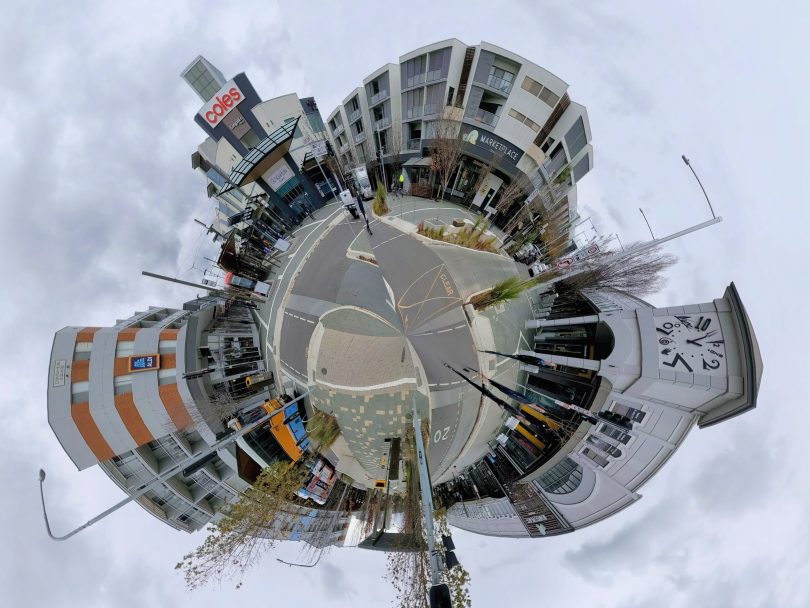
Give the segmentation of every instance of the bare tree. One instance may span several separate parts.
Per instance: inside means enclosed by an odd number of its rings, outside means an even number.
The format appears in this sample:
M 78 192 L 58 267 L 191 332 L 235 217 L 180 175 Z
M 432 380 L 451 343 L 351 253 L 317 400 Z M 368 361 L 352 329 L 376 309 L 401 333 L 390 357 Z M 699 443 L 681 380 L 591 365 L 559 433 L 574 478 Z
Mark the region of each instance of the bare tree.
M 390 131 L 390 136 L 388 144 L 388 149 L 390 160 L 392 180 L 396 181 L 400 173 L 402 166 L 402 150 L 403 140 L 400 120 L 393 120 L 393 125 Z
M 498 202 L 495 207 L 496 211 L 504 213 L 510 210 L 513 204 L 533 191 L 533 185 L 527 176 L 520 171 L 508 184 L 500 189 Z
M 649 248 L 638 243 L 630 245 L 624 252 L 614 252 L 599 254 L 575 263 L 571 270 L 561 275 L 556 270 L 536 276 L 532 281 L 536 284 L 546 283 L 546 287 L 552 287 L 558 293 L 579 293 L 585 290 L 600 290 L 611 289 L 621 291 L 636 296 L 648 295 L 659 291 L 665 283 L 663 273 L 676 263 L 677 258 L 671 254 L 663 253 L 660 247 Z
M 261 472 L 253 486 L 244 492 L 237 501 L 229 506 L 225 517 L 211 526 L 209 535 L 199 547 L 182 558 L 175 568 L 183 571 L 186 584 L 189 589 L 195 589 L 211 581 L 218 582 L 228 579 L 240 579 L 245 571 L 256 565 L 264 553 L 273 547 L 277 541 L 266 537 L 268 528 L 280 522 L 283 530 L 284 522 L 292 522 L 286 508 L 304 481 L 307 471 L 303 466 L 282 462 L 275 462 Z
M 444 200 L 444 196 L 453 175 L 462 157 L 463 141 L 461 134 L 461 123 L 458 117 L 458 110 L 451 107 L 445 107 L 441 117 L 433 123 L 433 138 L 430 148 L 430 153 L 432 164 L 432 170 L 438 178 L 441 187 L 440 200 Z

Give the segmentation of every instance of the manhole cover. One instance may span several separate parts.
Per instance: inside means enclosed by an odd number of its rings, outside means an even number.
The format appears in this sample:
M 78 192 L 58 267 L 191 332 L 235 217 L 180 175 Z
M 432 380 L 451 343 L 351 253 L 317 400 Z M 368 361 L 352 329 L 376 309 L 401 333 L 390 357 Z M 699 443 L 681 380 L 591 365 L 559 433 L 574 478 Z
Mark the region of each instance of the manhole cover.
M 327 373 L 327 368 L 323 367 L 321 369 L 321 373 L 322 375 L 326 375 Z

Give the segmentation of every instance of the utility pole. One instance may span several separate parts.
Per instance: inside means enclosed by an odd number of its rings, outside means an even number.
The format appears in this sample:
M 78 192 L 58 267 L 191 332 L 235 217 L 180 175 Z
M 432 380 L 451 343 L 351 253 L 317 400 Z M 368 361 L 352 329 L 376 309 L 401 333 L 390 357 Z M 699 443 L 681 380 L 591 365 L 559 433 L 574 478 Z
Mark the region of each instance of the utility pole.
M 435 534 L 433 524 L 433 515 L 434 511 L 432 493 L 425 453 L 420 420 L 415 401 L 415 396 L 412 395 L 413 417 L 413 425 L 417 455 L 417 464 L 419 472 L 419 481 L 421 496 L 421 503 L 425 526 L 431 575 L 430 604 L 431 608 L 451 608 L 450 592 L 446 584 L 441 583 L 441 571 L 443 567 L 443 563 L 435 544 Z
M 195 218 L 194 217 L 194 221 L 207 229 L 207 234 L 213 233 L 216 235 L 214 239 L 215 241 L 217 236 L 218 237 L 225 241 L 225 236 L 213 227 L 213 223 L 209 226 L 203 222 Z

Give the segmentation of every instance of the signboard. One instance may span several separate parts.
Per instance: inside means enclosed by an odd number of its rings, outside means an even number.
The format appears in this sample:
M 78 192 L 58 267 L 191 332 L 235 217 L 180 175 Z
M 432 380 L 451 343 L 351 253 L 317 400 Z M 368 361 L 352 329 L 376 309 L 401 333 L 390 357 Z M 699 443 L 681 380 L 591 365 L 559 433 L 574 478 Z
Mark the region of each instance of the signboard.
M 61 387 L 65 385 L 66 369 L 66 360 L 59 360 L 54 363 L 53 378 L 53 382 L 52 380 L 53 387 Z
M 160 354 L 149 354 L 147 355 L 137 355 L 129 356 L 129 373 L 136 372 L 155 370 L 159 369 L 160 365 Z
M 226 83 L 199 111 L 198 113 L 210 127 L 214 127 L 218 125 L 222 119 L 230 113 L 245 97 L 240 89 L 233 79 Z
M 600 248 L 598 244 L 594 243 L 577 251 L 572 255 L 558 260 L 554 263 L 557 268 L 564 269 L 572 267 L 575 263 L 600 253 Z
M 270 176 L 269 183 L 270 187 L 274 190 L 278 190 L 282 185 L 295 176 L 293 172 L 285 162 L 277 171 Z
M 326 141 L 322 140 L 311 142 L 310 146 L 310 150 L 312 155 L 317 158 L 324 156 L 328 154 Z
M 321 505 L 325 504 L 337 479 L 337 475 L 334 468 L 329 462 L 322 458 L 318 458 L 313 465 L 310 471 L 310 475 L 304 485 L 297 494 L 303 498 L 309 498 Z
M 465 124 L 462 127 L 462 138 L 464 142 L 478 149 L 479 155 L 482 157 L 492 156 L 497 160 L 513 165 L 517 165 L 524 152 L 506 140 L 488 131 Z

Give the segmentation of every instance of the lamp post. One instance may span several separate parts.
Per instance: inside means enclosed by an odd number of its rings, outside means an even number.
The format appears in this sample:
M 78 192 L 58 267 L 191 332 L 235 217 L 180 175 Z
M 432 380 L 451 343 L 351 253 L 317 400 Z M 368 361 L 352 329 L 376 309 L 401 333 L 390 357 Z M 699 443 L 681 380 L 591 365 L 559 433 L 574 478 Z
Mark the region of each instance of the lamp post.
M 130 495 L 71 531 L 65 535 L 57 536 L 52 533 L 50 526 L 45 504 L 43 485 L 47 474 L 43 469 L 39 469 L 39 479 L 42 507 L 46 530 L 51 539 L 58 541 L 64 541 L 108 516 L 130 502 L 136 500 L 148 492 L 195 463 L 242 437 L 270 419 L 277 412 L 263 414 L 263 416 L 240 430 L 221 439 L 199 453 L 187 458 L 156 477 L 153 481 L 136 486 Z M 289 403 L 294 403 L 309 394 L 308 391 Z
M 702 183 L 696 173 L 694 169 L 691 165 L 689 159 L 684 155 L 682 155 L 682 159 L 684 162 L 690 169 L 701 188 L 706 199 L 713 217 L 716 218 L 716 216 L 708 196 L 704 187 Z

